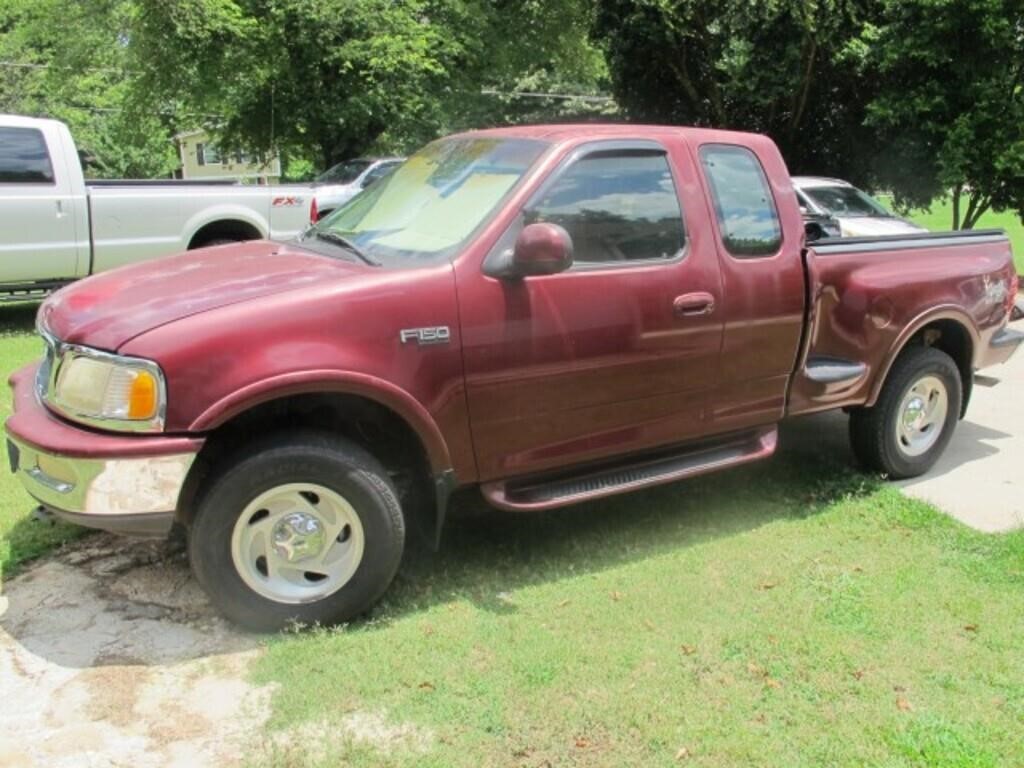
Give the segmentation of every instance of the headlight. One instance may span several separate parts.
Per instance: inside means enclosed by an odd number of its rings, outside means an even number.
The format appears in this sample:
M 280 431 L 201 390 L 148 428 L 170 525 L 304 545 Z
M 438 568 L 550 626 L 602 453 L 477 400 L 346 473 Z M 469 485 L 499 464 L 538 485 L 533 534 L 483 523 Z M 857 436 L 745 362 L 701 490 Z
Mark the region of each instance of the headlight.
M 40 370 L 39 391 L 45 403 L 70 419 L 101 428 L 122 431 L 159 431 L 163 429 L 166 404 L 166 388 L 163 375 L 157 363 L 144 359 L 122 356 L 74 345 L 66 345 L 47 337 L 47 358 Z

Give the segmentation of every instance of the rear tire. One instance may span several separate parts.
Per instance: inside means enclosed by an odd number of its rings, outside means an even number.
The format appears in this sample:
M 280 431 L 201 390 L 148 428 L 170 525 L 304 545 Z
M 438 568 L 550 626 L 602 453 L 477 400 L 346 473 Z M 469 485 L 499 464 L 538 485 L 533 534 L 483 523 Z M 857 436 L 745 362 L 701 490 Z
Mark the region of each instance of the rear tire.
M 961 410 L 963 387 L 959 370 L 951 357 L 940 350 L 929 347 L 911 347 L 902 352 L 892 366 L 875 406 L 853 410 L 850 420 L 850 439 L 855 456 L 865 468 L 882 472 L 894 479 L 912 478 L 926 473 L 941 456 L 953 435 Z
M 342 438 L 315 432 L 293 432 L 256 443 L 215 468 L 212 481 L 202 493 L 189 534 L 189 554 L 195 576 L 216 607 L 230 620 L 255 631 L 276 631 L 293 623 L 329 625 L 347 621 L 367 611 L 385 592 L 400 565 L 405 541 L 405 524 L 396 491 L 380 463 L 362 448 Z

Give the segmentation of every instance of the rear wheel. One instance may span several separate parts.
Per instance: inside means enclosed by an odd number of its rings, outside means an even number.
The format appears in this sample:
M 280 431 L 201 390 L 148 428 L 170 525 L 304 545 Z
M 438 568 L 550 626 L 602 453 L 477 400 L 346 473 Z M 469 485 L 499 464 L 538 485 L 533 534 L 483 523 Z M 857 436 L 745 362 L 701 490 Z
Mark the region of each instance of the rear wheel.
M 867 468 L 883 472 L 895 479 L 915 477 L 927 472 L 940 457 L 953 435 L 960 414 L 962 399 L 962 382 L 958 368 L 950 356 L 938 349 L 926 347 L 912 347 L 904 351 L 895 361 L 874 407 L 857 409 L 851 413 L 850 426 L 851 443 L 858 460 Z
M 277 630 L 293 622 L 305 624 L 333 624 L 351 619 L 368 609 L 383 594 L 395 575 L 404 549 L 405 526 L 397 495 L 383 467 L 362 448 L 343 439 L 316 433 L 295 433 L 253 446 L 213 472 L 215 479 L 202 496 L 189 536 L 189 553 L 197 579 L 221 612 L 237 623 L 260 631 Z

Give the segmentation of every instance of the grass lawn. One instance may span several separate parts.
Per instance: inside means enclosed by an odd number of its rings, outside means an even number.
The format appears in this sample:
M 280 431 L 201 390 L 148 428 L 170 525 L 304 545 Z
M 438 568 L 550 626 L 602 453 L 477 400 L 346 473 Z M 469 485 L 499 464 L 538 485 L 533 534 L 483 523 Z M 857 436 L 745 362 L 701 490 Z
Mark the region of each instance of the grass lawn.
M 9 573 L 12 567 L 79 535 L 79 529 L 65 524 L 48 525 L 28 518 L 35 504 L 7 468 L 6 463 L 0 474 L 0 583 L 5 572 Z M 34 332 L 34 319 L 38 305 L 29 303 L 0 306 L 0 373 L 4 374 L 0 386 L 0 419 L 5 420 L 11 413 L 11 391 L 6 385 L 6 377 L 19 368 L 41 356 L 42 344 Z
M 520 516 L 491 513 L 465 500 L 440 555 L 414 557 L 372 619 L 345 629 L 275 637 L 253 673 L 258 682 L 276 684 L 268 735 L 249 755 L 252 766 L 563 766 L 988 766 L 1024 764 L 1024 533 L 998 537 L 974 533 L 928 507 L 847 468 L 812 448 L 748 468 L 548 515 Z
M 1015 261 L 1019 273 L 1024 273 L 1024 223 L 1019 216 L 1011 212 L 997 213 L 990 211 L 982 216 L 976 228 L 980 229 L 993 228 L 1005 229 L 1011 241 Z M 938 201 L 932 204 L 931 211 L 913 211 L 909 217 L 918 224 L 934 231 L 945 231 L 952 228 L 952 206 L 950 201 Z M 962 212 L 966 210 L 966 197 L 961 207 Z

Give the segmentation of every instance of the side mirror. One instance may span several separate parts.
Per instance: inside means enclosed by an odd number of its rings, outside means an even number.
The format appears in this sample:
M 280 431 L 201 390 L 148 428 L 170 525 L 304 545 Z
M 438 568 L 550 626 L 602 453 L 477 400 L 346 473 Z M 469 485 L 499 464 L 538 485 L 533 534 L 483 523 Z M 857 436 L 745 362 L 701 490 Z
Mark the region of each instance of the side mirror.
M 813 242 L 827 237 L 826 233 L 819 222 L 809 221 L 805 223 L 805 238 L 807 242 Z
M 573 265 L 573 247 L 571 238 L 566 230 L 555 224 L 542 222 L 526 225 L 519 234 L 512 249 L 505 251 L 495 263 L 485 270 L 490 276 L 511 279 L 519 279 L 531 276 L 551 275 L 564 271 Z

